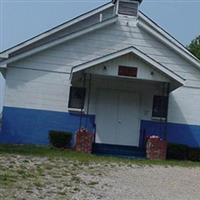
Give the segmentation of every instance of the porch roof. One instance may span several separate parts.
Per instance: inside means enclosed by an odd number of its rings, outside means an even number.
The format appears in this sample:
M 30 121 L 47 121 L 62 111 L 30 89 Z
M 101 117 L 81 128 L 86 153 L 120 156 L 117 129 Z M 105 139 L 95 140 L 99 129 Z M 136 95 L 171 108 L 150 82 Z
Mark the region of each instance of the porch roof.
M 72 74 L 76 72 L 78 72 L 94 66 L 119 57 L 124 55 L 132 53 L 151 65 L 156 69 L 160 71 L 166 75 L 168 77 L 174 80 L 179 83 L 179 84 L 184 85 L 185 79 L 157 61 L 151 57 L 135 47 L 131 46 L 130 47 L 123 49 L 120 50 L 106 55 L 90 61 L 73 67 L 71 73 Z

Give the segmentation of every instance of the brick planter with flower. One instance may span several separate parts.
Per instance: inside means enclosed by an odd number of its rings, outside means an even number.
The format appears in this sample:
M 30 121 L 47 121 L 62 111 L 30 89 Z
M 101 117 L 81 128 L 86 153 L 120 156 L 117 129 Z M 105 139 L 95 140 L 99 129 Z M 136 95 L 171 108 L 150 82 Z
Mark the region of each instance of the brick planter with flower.
M 149 137 L 148 137 L 146 145 L 146 155 L 148 159 L 153 160 L 164 160 L 166 159 L 167 149 L 167 141 L 162 139 L 158 136 L 153 135 Z
M 76 136 L 76 142 L 75 149 L 77 152 L 90 153 L 92 152 L 92 147 L 94 140 L 94 134 L 88 131 L 87 129 L 82 128 L 78 130 Z

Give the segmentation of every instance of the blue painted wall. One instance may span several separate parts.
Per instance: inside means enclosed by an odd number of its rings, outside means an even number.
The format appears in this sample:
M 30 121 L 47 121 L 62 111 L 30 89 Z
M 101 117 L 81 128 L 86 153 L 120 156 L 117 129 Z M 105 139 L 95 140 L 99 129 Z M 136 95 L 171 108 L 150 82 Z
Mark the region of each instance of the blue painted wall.
M 80 114 L 67 113 L 59 112 L 47 111 L 31 109 L 14 108 L 8 107 L 3 107 L 3 124 L 2 129 L 0 133 L 0 143 L 4 143 L 9 144 L 9 143 L 20 144 L 41 144 L 45 145 L 49 143 L 48 138 L 48 134 L 49 130 L 68 131 L 75 133 L 79 129 L 80 125 Z M 86 128 L 91 131 L 94 131 L 94 125 L 95 117 L 91 115 L 89 116 L 84 115 L 82 118 L 82 126 Z
M 45 145 L 49 143 L 48 138 L 48 134 L 49 130 L 68 131 L 75 133 L 79 129 L 80 125 L 80 114 L 57 112 L 40 110 L 4 107 L 3 112 L 3 124 L 2 129 L 0 132 L 0 143 L 29 144 L 43 144 Z M 166 124 L 161 122 L 147 121 L 141 121 L 141 129 L 140 146 L 144 146 L 144 137 L 151 135 L 158 135 L 164 138 L 164 134 L 166 131 L 167 140 L 172 143 L 184 144 L 195 147 L 200 147 L 200 126 L 169 123 Z M 81 125 L 91 131 L 95 131 L 95 116 L 91 115 L 87 116 L 83 114 Z
M 141 121 L 141 136 L 140 145 L 142 146 L 143 141 L 142 140 L 147 136 L 153 135 L 157 135 L 163 138 L 165 137 L 165 131 L 166 133 L 166 134 L 168 142 L 173 143 L 181 144 L 185 144 L 192 147 L 200 147 L 200 126 L 193 125 L 189 125 L 172 123 L 168 123 L 166 124 L 162 122 L 145 121 Z

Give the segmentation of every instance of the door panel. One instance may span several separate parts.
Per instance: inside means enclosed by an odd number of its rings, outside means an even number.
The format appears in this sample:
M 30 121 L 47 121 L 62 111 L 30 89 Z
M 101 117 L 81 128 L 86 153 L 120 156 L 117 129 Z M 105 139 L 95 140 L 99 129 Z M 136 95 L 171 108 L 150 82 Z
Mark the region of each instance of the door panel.
M 119 145 L 138 146 L 139 142 L 139 98 L 137 94 L 133 93 L 116 90 L 101 89 L 98 90 L 98 94 L 96 108 L 96 124 L 97 128 L 96 135 L 96 143 L 114 144 Z
M 127 145 L 134 146 L 138 146 L 139 142 L 139 129 L 138 131 L 139 123 L 139 118 L 138 120 L 139 112 L 138 113 L 139 109 L 138 103 L 139 101 L 138 95 L 134 93 L 121 92 L 119 93 L 118 114 L 118 124 L 117 135 L 117 139 L 116 143 L 120 145 Z
M 97 115 L 96 116 L 96 125 L 97 123 L 96 132 L 96 142 L 99 143 L 111 144 L 115 144 L 116 138 L 117 118 L 117 95 L 118 97 L 117 91 L 113 90 L 106 90 L 100 89 L 98 92 L 97 102 L 96 111 Z

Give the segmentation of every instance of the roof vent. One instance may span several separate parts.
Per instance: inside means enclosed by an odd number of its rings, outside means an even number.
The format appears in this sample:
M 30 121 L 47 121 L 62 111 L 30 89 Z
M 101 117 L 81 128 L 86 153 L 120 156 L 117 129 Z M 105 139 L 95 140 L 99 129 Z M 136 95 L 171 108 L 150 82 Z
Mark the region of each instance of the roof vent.
M 137 16 L 138 12 L 138 10 L 139 4 L 143 1 L 141 0 L 113 0 L 113 3 L 116 4 L 116 10 L 117 14 L 125 15 L 130 16 Z

